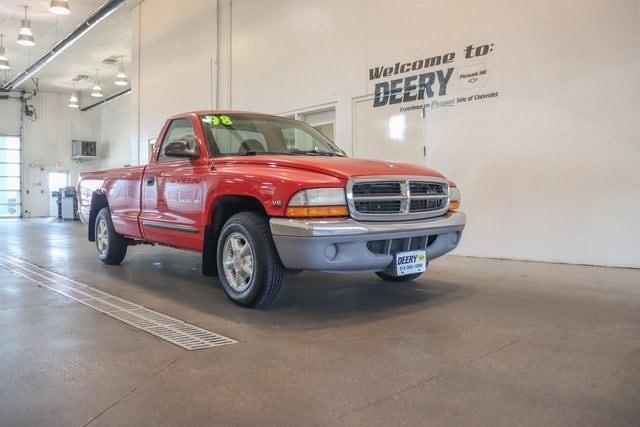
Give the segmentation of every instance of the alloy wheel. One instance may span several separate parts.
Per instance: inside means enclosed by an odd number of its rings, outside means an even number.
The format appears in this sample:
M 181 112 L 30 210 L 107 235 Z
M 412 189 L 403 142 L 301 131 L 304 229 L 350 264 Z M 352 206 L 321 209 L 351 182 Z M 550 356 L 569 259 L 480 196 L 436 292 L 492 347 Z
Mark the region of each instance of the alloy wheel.
M 243 292 L 249 288 L 254 272 L 254 260 L 253 251 L 249 242 L 244 235 L 238 232 L 234 232 L 227 237 L 223 249 L 223 262 L 225 278 L 232 289 L 238 292 Z
M 98 221 L 97 226 L 96 241 L 99 254 L 103 255 L 107 253 L 109 244 L 108 233 L 108 228 L 106 222 L 102 217 Z

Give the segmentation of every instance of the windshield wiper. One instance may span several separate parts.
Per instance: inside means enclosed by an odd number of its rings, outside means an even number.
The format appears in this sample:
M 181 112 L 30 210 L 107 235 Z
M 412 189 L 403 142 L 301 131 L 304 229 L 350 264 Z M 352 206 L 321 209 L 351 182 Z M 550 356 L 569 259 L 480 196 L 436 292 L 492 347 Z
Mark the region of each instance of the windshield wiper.
M 295 148 L 288 151 L 271 151 L 253 150 L 249 150 L 245 152 L 239 153 L 227 153 L 222 156 L 245 156 L 268 155 L 286 155 L 290 156 L 297 155 L 304 155 L 327 156 L 334 156 L 345 157 L 342 154 L 334 152 L 326 152 L 314 150 L 300 150 Z
M 284 152 L 267 151 L 257 150 L 251 150 L 241 153 L 231 153 L 227 155 L 234 156 L 245 156 L 264 155 L 290 155 L 290 153 Z
M 331 152 L 319 151 L 315 149 L 313 150 L 301 150 L 293 148 L 290 151 L 291 154 L 306 155 L 310 155 L 331 156 L 338 156 L 342 157 L 342 155 L 338 154 L 339 153 Z

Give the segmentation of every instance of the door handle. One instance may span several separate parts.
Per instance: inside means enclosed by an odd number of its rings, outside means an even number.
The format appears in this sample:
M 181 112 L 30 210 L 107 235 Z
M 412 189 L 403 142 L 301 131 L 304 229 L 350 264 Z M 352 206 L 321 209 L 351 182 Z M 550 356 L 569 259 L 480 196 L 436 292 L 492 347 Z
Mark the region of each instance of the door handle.
M 153 176 L 150 176 L 146 177 L 146 185 L 149 186 L 153 186 L 155 182 L 155 177 Z

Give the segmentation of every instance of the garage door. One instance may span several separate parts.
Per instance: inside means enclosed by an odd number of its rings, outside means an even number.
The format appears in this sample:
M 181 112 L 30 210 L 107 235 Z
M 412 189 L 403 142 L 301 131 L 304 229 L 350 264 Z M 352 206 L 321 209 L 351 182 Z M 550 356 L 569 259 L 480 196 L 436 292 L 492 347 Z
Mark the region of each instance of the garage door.
M 20 191 L 20 175 L 21 169 L 20 156 L 20 138 L 13 136 L 4 136 L 0 135 L 0 217 L 19 217 L 21 212 Z

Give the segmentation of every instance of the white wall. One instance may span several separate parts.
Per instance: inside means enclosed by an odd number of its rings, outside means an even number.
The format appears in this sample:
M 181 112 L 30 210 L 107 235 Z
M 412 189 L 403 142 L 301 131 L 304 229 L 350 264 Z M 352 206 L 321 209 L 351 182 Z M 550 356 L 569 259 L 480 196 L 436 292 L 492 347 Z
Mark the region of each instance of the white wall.
M 145 163 L 148 156 L 148 140 L 155 139 L 167 116 L 186 111 L 209 109 L 213 108 L 214 92 L 213 74 L 217 39 L 217 23 L 216 2 L 208 0 L 193 0 L 188 2 L 188 6 L 181 2 L 171 2 L 160 0 L 146 0 L 132 10 L 132 38 L 134 45 L 132 51 L 133 73 L 132 86 L 133 93 L 132 110 L 133 132 L 138 134 L 134 144 L 140 141 L 140 145 L 131 149 L 132 163 L 140 162 Z
M 469 0 L 455 2 L 399 0 L 392 3 L 381 0 L 328 1 L 275 0 L 267 2 L 243 0 L 222 0 L 219 18 L 211 2 L 196 0 L 187 8 L 177 3 L 146 0 L 134 21 L 135 62 L 139 63 L 140 80 L 132 80 L 134 90 L 132 114 L 133 154 L 140 143 L 146 160 L 146 139 L 154 137 L 167 114 L 213 106 L 217 97 L 221 107 L 277 113 L 336 102 L 336 141 L 350 153 L 355 126 L 352 110 L 354 99 L 372 93 L 374 84 L 368 80 L 368 68 L 456 51 L 455 68 L 480 63 L 490 70 L 485 92 L 498 91 L 498 98 L 428 110 L 424 138 L 428 146 L 427 163 L 456 181 L 463 190 L 463 207 L 470 219 L 458 254 L 478 256 L 603 265 L 640 267 L 640 126 L 640 64 L 639 9 L 637 0 L 599 0 L 486 2 L 481 5 Z M 464 60 L 462 50 L 470 44 L 493 43 L 493 51 L 481 60 Z M 443 100 L 467 94 L 456 80 Z M 213 58 L 219 53 L 219 93 L 215 93 Z M 389 115 L 399 114 L 399 106 L 387 107 Z M 220 39 L 216 41 L 216 24 L 220 22 Z
M 20 102 L 14 99 L 8 99 L 6 100 L 0 100 L 0 134 L 16 136 L 20 134 Z
M 99 114 L 100 128 L 100 136 L 98 146 L 101 168 L 117 167 L 131 164 L 129 142 L 131 134 L 131 99 L 130 95 L 124 95 L 109 101 L 95 108 L 97 114 Z
M 82 112 L 76 109 L 68 108 L 68 95 L 40 92 L 28 102 L 35 107 L 36 114 L 33 118 L 23 117 L 22 125 L 22 209 L 24 217 L 40 217 L 49 215 L 49 195 L 47 174 L 49 170 L 64 170 L 69 172 L 70 185 L 76 185 L 80 171 L 95 169 L 99 164 L 98 160 L 80 164 L 71 160 L 71 143 L 72 139 L 87 140 L 96 140 L 100 137 L 99 121 L 96 112 Z M 15 99 L 0 101 L 0 133 L 16 135 L 20 135 L 21 121 L 21 104 Z

